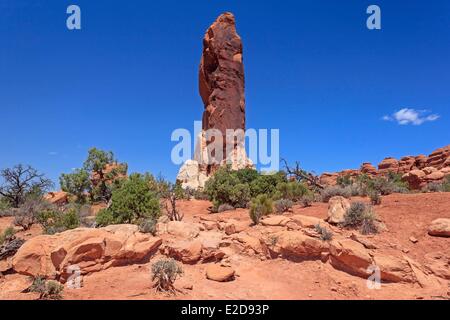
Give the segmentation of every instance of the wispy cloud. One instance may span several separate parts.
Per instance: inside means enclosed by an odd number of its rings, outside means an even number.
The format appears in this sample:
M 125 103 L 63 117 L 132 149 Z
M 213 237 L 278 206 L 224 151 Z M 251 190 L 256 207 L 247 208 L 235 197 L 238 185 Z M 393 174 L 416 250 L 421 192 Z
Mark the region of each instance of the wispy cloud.
M 58 152 L 54 151 L 52 151 L 48 153 L 48 155 L 53 156 L 59 155 L 58 154 Z
M 396 121 L 400 125 L 421 125 L 426 122 L 430 122 L 438 120 L 441 117 L 437 114 L 432 114 L 430 110 L 418 110 L 410 108 L 405 108 L 396 112 L 391 115 L 386 115 L 382 117 L 382 120 L 387 121 Z

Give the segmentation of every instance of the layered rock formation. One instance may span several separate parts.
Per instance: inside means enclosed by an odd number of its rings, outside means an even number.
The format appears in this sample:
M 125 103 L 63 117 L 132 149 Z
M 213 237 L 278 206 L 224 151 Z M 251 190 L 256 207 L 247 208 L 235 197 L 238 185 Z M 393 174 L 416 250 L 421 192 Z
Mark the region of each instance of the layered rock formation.
M 221 166 L 228 164 L 235 170 L 253 166 L 251 162 L 246 155 L 244 142 L 245 120 L 245 97 L 244 93 L 245 85 L 242 42 L 236 30 L 235 19 L 231 13 L 224 13 L 208 28 L 203 40 L 203 51 L 199 71 L 199 87 L 200 95 L 204 104 L 204 111 L 202 121 L 202 133 L 198 136 L 194 160 L 187 161 L 180 170 L 177 179 L 182 182 L 182 187 L 195 189 L 202 188 L 209 177 Z M 227 130 L 233 130 L 233 136 L 228 135 Z
M 325 185 L 336 185 L 339 177 L 349 176 L 354 177 L 362 174 L 366 174 L 373 177 L 386 175 L 389 173 L 402 174 L 402 179 L 409 183 L 411 189 L 419 189 L 425 187 L 428 183 L 435 182 L 442 182 L 446 176 L 450 176 L 450 145 L 436 150 L 428 156 L 423 155 L 415 156 L 408 156 L 404 157 L 399 160 L 391 157 L 385 158 L 378 166 L 378 171 L 371 163 L 363 163 L 359 170 L 346 170 L 336 173 L 324 173 L 320 178 L 321 183 Z

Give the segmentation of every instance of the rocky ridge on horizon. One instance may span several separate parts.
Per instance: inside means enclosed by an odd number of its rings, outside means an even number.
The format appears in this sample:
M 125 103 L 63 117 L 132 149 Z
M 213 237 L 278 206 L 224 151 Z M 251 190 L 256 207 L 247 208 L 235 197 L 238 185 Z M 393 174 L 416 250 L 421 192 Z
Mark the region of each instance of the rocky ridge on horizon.
M 392 157 L 385 158 L 382 162 L 379 163 L 377 169 L 372 163 L 363 163 L 359 169 L 350 169 L 335 173 L 323 173 L 320 177 L 320 182 L 324 185 L 332 186 L 337 184 L 338 178 L 347 176 L 354 177 L 363 174 L 374 177 L 387 175 L 390 172 L 396 174 L 402 174 L 402 179 L 409 184 L 411 189 L 420 189 L 427 186 L 428 183 L 437 182 L 442 182 L 444 178 L 450 174 L 450 145 L 436 150 L 428 156 L 423 155 L 413 156 L 406 156 L 398 160 Z

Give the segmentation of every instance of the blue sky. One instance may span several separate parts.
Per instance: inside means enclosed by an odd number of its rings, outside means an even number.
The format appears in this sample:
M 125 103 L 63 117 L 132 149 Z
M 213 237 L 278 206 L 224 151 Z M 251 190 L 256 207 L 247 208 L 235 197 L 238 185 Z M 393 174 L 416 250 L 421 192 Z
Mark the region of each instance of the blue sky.
M 247 125 L 252 128 L 280 128 L 281 156 L 291 161 L 299 160 L 306 169 L 318 172 L 357 168 L 364 160 L 377 163 L 387 156 L 425 154 L 450 143 L 450 2 L 445 0 L 421 1 L 382 0 L 253 1 L 187 1 L 137 0 L 131 1 L 81 0 L 22 1 L 2 0 L 0 4 L 0 107 L 1 113 L 0 168 L 20 163 L 30 163 L 56 181 L 59 175 L 81 165 L 90 146 L 114 151 L 119 160 L 127 162 L 131 171 L 148 171 L 174 179 L 178 170 L 171 162 L 170 153 L 174 143 L 170 141 L 171 132 L 178 127 L 193 130 L 193 120 L 200 120 L 203 109 L 197 86 L 198 69 L 204 32 L 220 13 L 231 10 L 236 16 L 238 30 L 243 40 L 246 77 Z M 369 31 L 366 27 L 366 8 L 372 4 L 380 5 L 382 12 L 382 31 Z M 82 31 L 69 31 L 66 27 L 66 8 L 71 4 L 79 5 L 82 12 Z

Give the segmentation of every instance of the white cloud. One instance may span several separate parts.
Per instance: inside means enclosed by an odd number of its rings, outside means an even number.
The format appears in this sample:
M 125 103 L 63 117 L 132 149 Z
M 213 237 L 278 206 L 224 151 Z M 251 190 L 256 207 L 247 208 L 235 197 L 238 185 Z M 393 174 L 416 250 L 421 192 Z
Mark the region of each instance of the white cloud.
M 58 152 L 52 151 L 48 153 L 50 156 L 54 156 L 58 155 Z
M 430 122 L 438 120 L 440 116 L 436 114 L 429 114 L 432 112 L 428 110 L 417 110 L 409 108 L 405 108 L 398 111 L 391 115 L 387 115 L 383 116 L 382 120 L 387 121 L 396 121 L 400 125 L 410 125 L 408 124 L 416 125 L 420 125 L 426 122 Z

